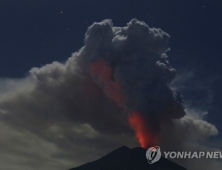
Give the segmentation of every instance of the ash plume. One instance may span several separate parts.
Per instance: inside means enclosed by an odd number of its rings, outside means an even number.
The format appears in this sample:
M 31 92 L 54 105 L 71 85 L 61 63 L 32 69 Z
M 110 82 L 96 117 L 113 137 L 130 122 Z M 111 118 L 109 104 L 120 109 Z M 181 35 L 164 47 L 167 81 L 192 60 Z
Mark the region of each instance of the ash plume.
M 183 149 L 192 150 L 206 148 L 202 144 L 207 138 L 218 134 L 216 127 L 200 118 L 191 117 L 188 109 L 185 114 L 183 101 L 179 93 L 173 90 L 170 86 L 176 75 L 176 70 L 170 65 L 166 54 L 169 49 L 168 44 L 170 36 L 160 29 L 150 27 L 143 22 L 133 19 L 124 27 L 114 27 L 111 20 L 94 23 L 89 27 L 85 35 L 85 45 L 71 56 L 65 63 L 54 62 L 38 68 L 32 68 L 27 77 L 20 79 L 0 79 L 0 122 L 2 138 L 0 145 L 3 149 L 0 156 L 4 158 L 0 163 L 4 164 L 6 159 L 21 165 L 22 169 L 27 169 L 27 165 L 36 169 L 68 169 L 75 162 L 75 166 L 94 160 L 122 145 L 133 147 L 138 146 L 138 142 L 134 139 L 136 135 L 141 146 L 145 148 L 155 144 L 160 144 L 163 148 L 179 150 Z M 203 161 L 199 165 L 203 165 L 207 170 L 214 163 Z M 42 168 L 34 166 L 43 160 L 47 160 Z M 190 164 L 190 169 L 196 169 L 196 164 Z M 20 158 L 22 154 L 22 159 L 14 159 L 14 153 Z M 48 153 L 40 153 L 35 151 L 43 150 Z M 13 169 L 7 165 L 5 169 Z M 9 151 L 13 157 L 8 156 Z M 30 153 L 35 155 L 30 158 Z M 30 149 L 20 149 L 26 147 Z
M 84 55 L 77 58 L 77 61 L 84 62 L 86 67 L 92 78 L 103 90 L 104 92 L 129 114 L 129 122 L 134 122 L 133 129 L 142 124 L 141 122 L 136 123 L 131 115 L 132 112 L 136 113 L 141 115 L 146 127 L 142 127 L 150 131 L 152 138 L 156 138 L 155 135 L 158 135 L 160 127 L 161 121 L 169 121 L 170 119 L 183 117 L 185 114 L 183 102 L 179 93 L 174 91 L 170 88 L 170 84 L 176 75 L 176 71 L 168 62 L 166 53 L 169 49 L 168 44 L 170 37 L 169 35 L 160 29 L 151 28 L 146 24 L 144 22 L 133 19 L 128 23 L 126 27 L 114 27 L 111 20 L 105 20 L 99 23 L 95 23 L 89 27 L 85 35 L 85 40 Z

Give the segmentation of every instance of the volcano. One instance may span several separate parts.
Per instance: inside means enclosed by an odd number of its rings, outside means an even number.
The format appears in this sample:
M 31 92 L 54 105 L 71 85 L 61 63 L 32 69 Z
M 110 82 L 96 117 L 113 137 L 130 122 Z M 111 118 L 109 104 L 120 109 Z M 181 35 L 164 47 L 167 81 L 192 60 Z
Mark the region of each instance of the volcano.
M 153 164 L 148 164 L 148 162 L 146 158 L 146 149 L 141 148 L 141 147 L 130 149 L 125 146 L 123 146 L 119 148 L 106 155 L 99 159 L 95 161 L 87 163 L 78 167 L 69 169 L 70 170 L 186 170 L 186 169 L 179 165 L 163 157 L 157 162 Z

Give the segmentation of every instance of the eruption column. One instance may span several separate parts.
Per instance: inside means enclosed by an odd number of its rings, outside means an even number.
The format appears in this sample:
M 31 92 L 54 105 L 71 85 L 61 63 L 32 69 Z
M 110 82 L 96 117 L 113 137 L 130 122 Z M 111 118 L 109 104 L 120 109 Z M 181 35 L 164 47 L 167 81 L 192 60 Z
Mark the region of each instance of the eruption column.
M 107 63 L 103 60 L 99 60 L 99 61 L 92 63 L 90 69 L 92 75 L 96 80 L 99 84 L 103 84 L 104 86 L 103 88 L 105 92 L 109 97 L 113 99 L 122 107 L 126 110 L 130 110 L 124 105 L 124 97 L 121 95 L 119 83 L 112 78 L 112 70 Z M 142 116 L 139 112 L 132 112 L 128 117 L 128 121 L 132 129 L 135 131 L 137 139 L 138 139 L 140 144 L 142 148 L 147 148 L 156 144 L 156 139 L 155 135 L 152 135 L 151 130 L 149 130 L 147 122 Z
M 157 144 L 157 135 L 154 134 L 149 128 L 148 122 L 146 122 L 146 121 L 139 112 L 133 112 L 128 116 L 128 120 L 131 127 L 135 132 L 136 134 L 136 136 L 141 146 L 142 147 L 147 149 L 148 148 Z

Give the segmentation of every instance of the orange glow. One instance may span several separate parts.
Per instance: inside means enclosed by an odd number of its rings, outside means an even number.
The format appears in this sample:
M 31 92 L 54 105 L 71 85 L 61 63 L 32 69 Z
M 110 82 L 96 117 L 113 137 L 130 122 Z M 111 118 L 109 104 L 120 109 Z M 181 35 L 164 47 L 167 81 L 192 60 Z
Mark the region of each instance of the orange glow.
M 124 104 L 123 97 L 120 92 L 120 87 L 117 81 L 112 80 L 112 71 L 111 69 L 104 60 L 101 60 L 97 62 L 91 64 L 90 69 L 92 76 L 96 78 L 98 83 L 104 85 L 104 90 L 110 98 L 114 99 L 120 106 L 123 106 Z
M 109 65 L 103 60 L 98 60 L 100 61 L 95 62 L 90 65 L 90 70 L 92 75 L 96 80 L 96 82 L 102 86 L 104 90 L 104 91 L 109 97 L 113 99 L 122 107 L 127 110 L 128 110 L 124 104 L 124 99 L 121 93 L 121 91 L 120 86 L 118 82 L 114 80 L 112 71 L 113 71 Z M 131 127 L 135 132 L 140 144 L 142 148 L 148 148 L 152 146 L 155 146 L 157 142 L 156 134 L 153 133 L 149 127 L 148 124 L 139 112 L 133 112 L 128 116 L 128 120 Z
M 149 128 L 146 122 L 143 118 L 141 114 L 138 112 L 133 112 L 128 116 L 128 120 L 131 127 L 135 132 L 136 134 L 137 139 L 138 139 L 141 146 L 142 147 L 147 149 L 148 148 L 152 146 L 155 146 L 157 142 L 156 135 L 153 134 Z

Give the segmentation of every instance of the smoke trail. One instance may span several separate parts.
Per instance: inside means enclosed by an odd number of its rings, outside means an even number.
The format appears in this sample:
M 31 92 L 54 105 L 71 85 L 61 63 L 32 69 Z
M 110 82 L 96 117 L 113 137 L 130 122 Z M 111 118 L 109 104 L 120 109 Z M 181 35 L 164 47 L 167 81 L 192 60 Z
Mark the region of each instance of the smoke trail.
M 133 19 L 128 23 L 126 27 L 113 27 L 111 20 L 105 20 L 99 23 L 95 23 L 89 27 L 85 35 L 85 47 L 83 48 L 84 54 L 82 62 L 88 65 L 90 74 L 95 82 L 100 86 L 107 95 L 111 98 L 129 114 L 129 122 L 134 130 L 142 146 L 147 147 L 150 143 L 154 143 L 150 140 L 156 141 L 157 135 L 160 129 L 161 121 L 169 120 L 173 118 L 180 118 L 185 115 L 183 103 L 179 93 L 174 91 L 169 87 L 176 74 L 176 70 L 169 65 L 166 53 L 169 50 L 168 43 L 170 36 L 160 29 L 150 28 L 144 22 Z
M 110 67 L 107 65 L 105 61 L 102 60 L 91 64 L 91 72 L 92 76 L 96 78 L 96 81 L 100 84 L 105 84 L 104 90 L 107 94 L 107 95 L 113 99 L 121 106 L 123 106 L 123 98 L 120 93 L 120 87 L 118 83 L 114 81 L 111 80 L 112 75 L 112 71 Z
M 166 53 L 168 48 L 169 35 L 159 29 L 149 27 L 143 22 L 134 19 L 128 23 L 126 27 L 113 27 L 112 22 L 108 20 L 92 24 L 85 35 L 85 45 L 71 56 L 65 63 L 54 62 L 38 68 L 32 68 L 29 75 L 22 79 L 0 79 L 0 116 L 2 127 L 8 126 L 12 129 L 2 128 L 2 142 L 0 139 L 0 145 L 6 152 L 1 152 L 0 157 L 11 156 L 11 161 L 27 158 L 28 162 L 38 164 L 40 160 L 47 159 L 51 167 L 53 159 L 58 164 L 64 163 L 64 159 L 83 163 L 91 161 L 123 144 L 133 148 L 137 145 L 132 137 L 132 129 L 136 132 L 136 136 L 142 147 L 146 148 L 159 143 L 164 150 L 179 150 L 192 151 L 203 150 L 207 151 L 214 150 L 217 145 L 211 141 L 206 143 L 207 138 L 217 135 L 218 131 L 215 126 L 199 117 L 195 107 L 193 111 L 186 108 L 187 115 L 180 119 L 172 120 L 181 117 L 185 114 L 180 94 L 170 89 L 170 83 L 174 79 L 176 72 L 169 64 Z M 29 157 L 34 144 L 27 141 L 36 141 L 36 136 L 51 143 L 59 149 L 59 153 L 49 152 L 39 155 L 37 159 Z M 196 160 L 178 160 L 179 163 L 189 169 L 220 169 L 217 160 L 201 160 L 197 164 Z M 24 141 L 29 145 L 31 150 L 22 151 Z M 36 148 L 41 151 L 41 145 Z M 44 148 L 51 148 L 47 144 Z M 23 167 L 28 167 L 26 162 Z M 46 143 L 40 140 L 42 144 Z M 14 153 L 18 153 L 17 157 Z

